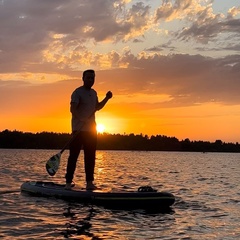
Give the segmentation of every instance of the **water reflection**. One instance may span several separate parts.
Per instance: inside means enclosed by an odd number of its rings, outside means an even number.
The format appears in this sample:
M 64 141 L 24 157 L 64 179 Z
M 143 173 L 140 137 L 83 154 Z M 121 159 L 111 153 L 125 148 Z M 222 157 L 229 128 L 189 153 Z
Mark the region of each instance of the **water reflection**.
M 91 225 L 92 227 L 91 220 L 95 215 L 95 211 L 94 208 L 90 207 L 87 208 L 83 206 L 84 212 L 80 212 L 82 213 L 80 217 L 79 214 L 80 213 L 74 212 L 77 210 L 73 208 L 75 206 L 69 205 L 66 210 L 63 214 L 66 218 L 69 218 L 69 221 L 65 224 L 66 228 L 65 230 L 60 233 L 66 238 L 68 238 L 75 235 L 82 235 L 96 239 L 100 239 L 95 237 L 93 233 L 91 233 Z
M 142 224 L 143 228 L 148 228 L 151 224 L 151 227 L 157 227 L 157 224 L 165 222 L 167 217 L 170 221 L 174 221 L 174 212 L 172 208 L 167 209 L 159 211 L 159 210 L 128 210 L 120 210 L 108 209 L 91 205 L 85 205 L 73 203 L 69 203 L 67 207 L 64 209 L 63 216 L 67 219 L 64 230 L 60 231 L 60 234 L 64 236 L 65 238 L 69 238 L 77 236 L 81 236 L 92 239 L 119 239 L 116 231 L 121 234 L 121 229 L 123 232 L 134 231 L 134 225 L 138 224 Z M 155 222 L 150 222 L 154 220 L 155 218 Z

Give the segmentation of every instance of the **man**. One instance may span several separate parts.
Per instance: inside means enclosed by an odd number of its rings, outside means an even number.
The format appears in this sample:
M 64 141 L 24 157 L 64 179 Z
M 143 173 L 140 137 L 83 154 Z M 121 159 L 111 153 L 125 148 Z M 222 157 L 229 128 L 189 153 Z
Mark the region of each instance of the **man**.
M 97 140 L 97 134 L 95 118 L 95 111 L 102 109 L 110 98 L 112 98 L 112 92 L 108 91 L 105 98 L 100 102 L 98 101 L 97 92 L 91 87 L 94 85 L 95 77 L 95 71 L 90 69 L 83 72 L 82 81 L 83 79 L 83 85 L 74 91 L 71 96 L 71 103 L 70 110 L 72 114 L 72 133 L 77 134 L 73 141 L 70 144 L 69 149 L 70 153 L 68 159 L 66 173 L 66 184 L 65 189 L 71 190 L 71 185 L 76 167 L 77 160 L 82 146 L 84 153 L 84 161 L 86 184 L 86 190 L 93 190 L 97 188 L 93 183 L 94 179 L 94 174 L 95 160 Z

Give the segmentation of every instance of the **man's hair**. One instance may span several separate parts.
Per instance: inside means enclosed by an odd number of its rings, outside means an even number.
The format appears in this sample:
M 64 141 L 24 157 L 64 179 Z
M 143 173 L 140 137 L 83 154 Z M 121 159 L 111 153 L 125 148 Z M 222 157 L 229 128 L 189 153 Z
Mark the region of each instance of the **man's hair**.
M 95 71 L 91 69 L 88 69 L 83 72 L 83 76 L 82 77 L 84 78 L 86 74 L 87 73 L 91 73 L 95 74 Z

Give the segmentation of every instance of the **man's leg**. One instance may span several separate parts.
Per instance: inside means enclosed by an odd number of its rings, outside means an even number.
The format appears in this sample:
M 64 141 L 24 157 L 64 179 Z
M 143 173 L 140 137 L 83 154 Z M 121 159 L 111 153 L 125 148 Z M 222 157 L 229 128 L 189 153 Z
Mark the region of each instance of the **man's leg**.
M 85 132 L 85 136 L 83 141 L 84 155 L 84 161 L 86 177 L 87 187 L 88 189 L 92 189 L 97 188 L 93 185 L 94 177 L 94 173 L 95 163 L 96 153 L 97 137 L 97 133 L 95 132 Z
M 67 165 L 66 174 L 65 179 L 66 177 L 66 182 L 68 185 L 71 184 L 74 176 L 74 174 L 76 167 L 77 160 L 80 152 L 82 143 L 81 139 L 82 139 L 81 133 L 70 143 L 69 150 L 69 155 Z

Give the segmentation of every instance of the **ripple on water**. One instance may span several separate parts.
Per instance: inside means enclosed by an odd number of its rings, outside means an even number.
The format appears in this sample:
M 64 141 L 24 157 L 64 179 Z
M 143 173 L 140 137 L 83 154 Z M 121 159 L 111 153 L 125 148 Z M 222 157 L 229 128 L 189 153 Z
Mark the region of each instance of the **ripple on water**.
M 91 206 L 70 203 L 52 198 L 41 198 L 25 195 L 14 191 L 19 189 L 21 183 L 27 180 L 39 180 L 64 182 L 67 153 L 62 155 L 61 166 L 55 178 L 50 178 L 45 172 L 45 162 L 57 151 L 43 150 L 0 150 L 0 158 L 4 163 L 4 168 L 0 169 L 0 205 L 0 223 L 1 227 L 0 236 L 4 239 L 61 239 L 65 238 L 74 239 L 218 239 L 240 239 L 239 232 L 240 232 L 239 221 L 240 203 L 239 199 L 240 191 L 239 181 L 240 171 L 240 154 L 228 154 L 210 153 L 206 154 L 194 153 L 162 152 L 140 152 L 110 151 L 98 151 L 95 176 L 97 184 L 105 188 L 136 190 L 140 186 L 149 185 L 160 191 L 169 191 L 177 197 L 171 212 L 159 213 L 140 211 L 120 211 Z M 79 160 L 74 181 L 81 187 L 85 185 L 82 155 Z

